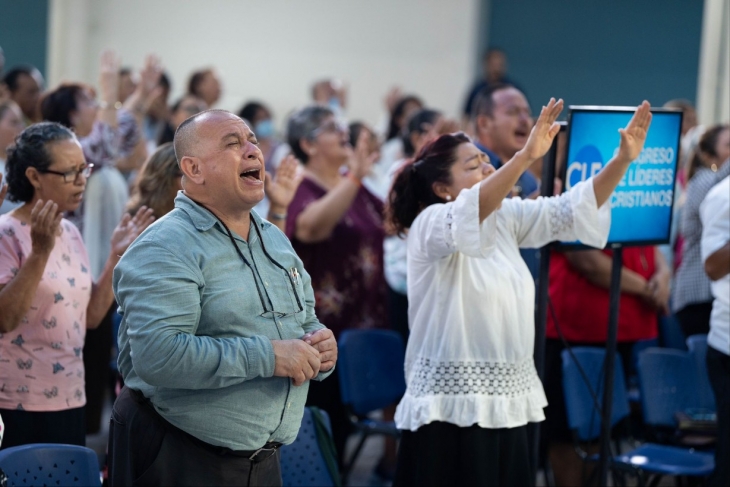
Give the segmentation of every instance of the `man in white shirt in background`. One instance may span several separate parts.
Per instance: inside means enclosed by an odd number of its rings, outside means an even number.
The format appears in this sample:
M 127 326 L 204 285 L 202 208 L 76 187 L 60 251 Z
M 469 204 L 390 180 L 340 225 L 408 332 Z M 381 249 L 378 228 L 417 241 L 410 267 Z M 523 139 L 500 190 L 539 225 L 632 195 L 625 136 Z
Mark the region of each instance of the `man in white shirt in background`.
M 701 251 L 706 273 L 712 282 L 711 286 L 713 301 L 708 338 L 707 361 L 708 376 L 715 396 L 718 422 L 718 438 L 715 456 L 715 470 L 707 484 L 713 486 L 730 486 L 730 175 L 715 185 L 706 196 L 700 207 L 700 215 L 703 227 L 701 242 Z

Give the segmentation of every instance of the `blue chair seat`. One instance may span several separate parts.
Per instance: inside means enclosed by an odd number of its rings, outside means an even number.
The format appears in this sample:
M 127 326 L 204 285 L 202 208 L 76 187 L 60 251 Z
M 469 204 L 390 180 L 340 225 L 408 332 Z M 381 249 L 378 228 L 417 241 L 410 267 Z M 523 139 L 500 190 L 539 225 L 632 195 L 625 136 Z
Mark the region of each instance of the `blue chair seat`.
M 696 476 L 701 477 L 710 475 L 714 469 L 714 456 L 709 453 L 694 451 L 681 448 L 655 444 L 645 444 L 627 453 L 615 457 L 614 462 L 622 463 L 643 471 L 658 474 L 681 476 Z
M 3 449 L 0 453 L 0 468 L 7 474 L 9 487 L 28 485 L 69 486 L 73 485 L 84 486 L 101 486 L 100 471 L 96 453 L 92 450 L 81 446 L 57 444 L 30 444 Z
M 283 446 L 280 451 L 281 459 L 282 485 L 286 487 L 330 487 L 338 484 L 330 473 L 325 457 L 316 432 L 315 419 L 310 408 L 305 408 L 300 429 L 296 439 L 292 444 Z M 331 434 L 331 426 L 327 412 L 321 411 L 327 431 Z

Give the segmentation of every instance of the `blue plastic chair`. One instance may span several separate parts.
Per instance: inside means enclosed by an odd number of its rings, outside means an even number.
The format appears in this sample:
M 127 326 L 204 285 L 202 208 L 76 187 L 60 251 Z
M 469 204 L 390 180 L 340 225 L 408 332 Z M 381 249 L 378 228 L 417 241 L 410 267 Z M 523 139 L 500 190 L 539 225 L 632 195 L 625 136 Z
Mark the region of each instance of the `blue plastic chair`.
M 640 403 L 640 390 L 638 384 L 638 358 L 640 353 L 645 349 L 659 346 L 659 340 L 656 338 L 651 339 L 639 340 L 633 346 L 631 350 L 631 369 L 628 374 L 629 380 L 628 389 L 629 401 L 632 403 Z
M 96 453 L 88 448 L 74 445 L 52 444 L 30 444 L 0 450 L 0 468 L 7 474 L 9 487 L 18 486 L 38 486 L 42 485 L 53 486 L 101 486 L 100 471 Z
M 562 351 L 563 367 L 563 377 L 568 423 L 577 440 L 588 441 L 597 439 L 600 435 L 600 413 L 595 411 L 593 398 L 590 392 L 591 387 L 598 399 L 598 404 L 602 406 L 603 365 L 605 356 L 605 350 L 591 347 L 577 347 L 572 350 L 578 363 L 573 360 L 569 350 Z M 647 476 L 654 475 L 657 481 L 661 476 L 668 475 L 705 477 L 714 471 L 714 458 L 711 454 L 675 447 L 647 443 L 629 452 L 612 457 L 610 464 L 611 470 L 630 473 L 636 476 L 640 485 L 644 485 Z M 617 356 L 614 371 L 614 387 L 611 425 L 614 426 L 629 414 L 629 406 L 623 376 L 621 361 Z M 583 455 L 584 460 L 593 461 L 599 460 L 597 455 Z M 583 369 L 590 386 L 586 383 L 578 365 Z
M 562 351 L 563 383 L 567 414 L 569 426 L 576 434 L 579 441 L 583 442 L 595 440 L 601 435 L 601 413 L 597 410 L 592 396 L 595 395 L 599 406 L 603 405 L 604 364 L 605 350 L 601 348 L 591 347 L 574 347 L 572 351 L 588 379 L 589 385 L 584 379 L 578 367 L 567 349 Z M 614 372 L 614 389 L 612 405 L 612 426 L 616 424 L 630 413 L 629 405 L 626 399 L 626 387 L 621 359 L 617 354 Z
M 345 461 L 342 471 L 342 481 L 345 485 L 347 478 L 367 438 L 375 434 L 392 436 L 398 438 L 400 434 L 393 421 L 386 421 L 371 419 L 367 415 L 397 402 L 405 394 L 406 386 L 404 372 L 405 349 L 401 336 L 396 331 L 386 330 L 347 330 L 341 334 L 338 344 L 338 370 L 342 402 L 348 409 L 351 423 L 361 438 L 350 459 Z
M 301 426 L 296 439 L 292 444 L 284 446 L 280 449 L 282 478 L 284 487 L 302 487 L 309 486 L 330 487 L 336 485 L 328 468 L 317 436 L 314 417 L 310 408 L 305 408 Z M 325 420 L 327 430 L 331 436 L 331 426 L 329 417 L 325 411 L 320 410 Z
M 695 391 L 695 365 L 688 352 L 677 350 L 661 348 L 650 348 L 641 352 L 639 359 L 639 381 L 644 423 L 651 428 L 669 428 L 673 430 L 677 427 L 676 413 L 700 406 Z
M 690 356 L 695 366 L 695 388 L 697 392 L 698 403 L 698 407 L 704 409 L 714 412 L 716 411 L 715 397 L 709 379 L 706 361 L 707 347 L 707 334 L 698 334 L 687 337 L 687 344 Z

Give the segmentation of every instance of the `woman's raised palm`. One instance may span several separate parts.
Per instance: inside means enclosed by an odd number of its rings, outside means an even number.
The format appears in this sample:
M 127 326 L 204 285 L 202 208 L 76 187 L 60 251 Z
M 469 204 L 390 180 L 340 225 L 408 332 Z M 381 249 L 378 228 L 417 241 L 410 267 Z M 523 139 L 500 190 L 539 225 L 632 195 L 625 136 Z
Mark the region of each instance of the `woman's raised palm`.
M 562 110 L 564 103 L 562 99 L 556 101 L 552 97 L 548 104 L 543 107 L 539 116 L 522 151 L 531 159 L 538 159 L 547 153 L 555 137 L 560 129 L 559 125 L 555 122 Z

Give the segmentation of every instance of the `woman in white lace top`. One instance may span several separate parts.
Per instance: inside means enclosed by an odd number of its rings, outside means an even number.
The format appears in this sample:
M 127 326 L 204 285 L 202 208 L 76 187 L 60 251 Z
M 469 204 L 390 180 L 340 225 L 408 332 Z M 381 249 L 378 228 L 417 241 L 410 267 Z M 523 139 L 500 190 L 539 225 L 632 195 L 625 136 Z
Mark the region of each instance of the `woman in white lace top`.
M 410 333 L 405 364 L 407 391 L 397 408 L 396 423 L 403 433 L 394 485 L 534 485 L 535 477 L 530 466 L 526 424 L 544 420 L 545 396 L 533 364 L 535 283 L 519 253 L 519 247 L 539 247 L 555 240 L 577 240 L 598 248 L 605 246 L 610 225 L 610 208 L 604 204 L 641 150 L 651 118 L 649 103 L 643 102 L 626 128 L 622 130 L 619 152 L 598 175 L 558 197 L 533 200 L 504 199 L 524 171 L 547 151 L 559 128 L 555 121 L 564 104 L 551 99 L 540 115 L 523 150 L 497 171 L 463 133 L 443 135 L 422 149 L 415 161 L 401 170 L 389 196 L 388 215 L 392 224 L 402 233 L 408 230 L 408 252 L 407 271 Z

